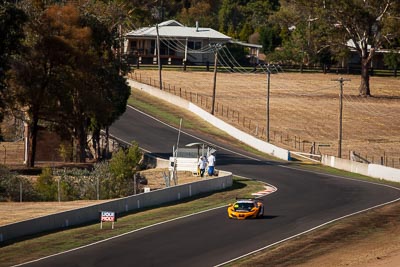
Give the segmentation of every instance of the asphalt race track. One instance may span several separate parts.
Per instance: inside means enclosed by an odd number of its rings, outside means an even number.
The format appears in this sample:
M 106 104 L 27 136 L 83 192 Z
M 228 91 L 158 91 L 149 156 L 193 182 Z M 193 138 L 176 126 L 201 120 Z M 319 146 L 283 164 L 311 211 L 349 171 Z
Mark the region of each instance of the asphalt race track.
M 264 181 L 278 188 L 277 192 L 263 197 L 265 208 L 264 219 L 240 221 L 228 219 L 225 207 L 151 227 L 89 246 L 27 264 L 27 266 L 69 266 L 97 266 L 214 266 L 291 237 L 333 220 L 400 198 L 400 191 L 392 187 L 295 169 L 288 164 L 262 160 L 238 149 L 221 145 L 217 153 L 216 168 L 230 171 L 234 174 Z M 110 130 L 111 134 L 128 142 L 136 140 L 142 148 L 167 158 L 172 152 L 173 145 L 177 143 L 178 131 L 163 124 L 129 107 L 126 112 Z M 181 133 L 179 145 L 199 141 L 195 137 Z M 215 140 L 205 140 L 215 145 Z

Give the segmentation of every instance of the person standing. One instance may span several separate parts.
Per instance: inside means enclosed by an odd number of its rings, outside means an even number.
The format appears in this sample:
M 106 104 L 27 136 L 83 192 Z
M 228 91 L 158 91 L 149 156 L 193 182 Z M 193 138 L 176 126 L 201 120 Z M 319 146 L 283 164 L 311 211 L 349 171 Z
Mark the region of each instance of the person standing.
M 214 174 L 215 162 L 216 160 L 214 155 L 212 154 L 210 155 L 209 155 L 207 159 L 208 163 L 208 175 L 211 176 Z
M 199 172 L 201 177 L 203 177 L 205 172 L 205 169 L 207 164 L 206 160 L 204 156 L 201 156 L 198 163 Z

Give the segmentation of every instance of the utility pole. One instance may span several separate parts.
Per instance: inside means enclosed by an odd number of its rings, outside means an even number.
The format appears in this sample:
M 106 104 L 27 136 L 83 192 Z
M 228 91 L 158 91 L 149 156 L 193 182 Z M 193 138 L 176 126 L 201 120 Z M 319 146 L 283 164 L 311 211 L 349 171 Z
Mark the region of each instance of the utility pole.
M 161 67 L 160 50 L 160 42 L 159 31 L 159 27 L 157 23 L 156 25 L 157 41 L 157 60 L 158 64 L 159 78 L 159 85 L 161 91 L 162 89 L 162 76 Z
M 342 141 L 343 127 L 342 123 L 343 119 L 343 87 L 344 81 L 351 81 L 351 79 L 345 79 L 341 77 L 342 78 L 336 79 L 332 79 L 332 81 L 338 81 L 340 84 L 339 103 L 339 114 L 338 133 L 338 153 L 337 157 L 340 158 L 342 157 Z
M 267 116 L 266 121 L 266 130 L 267 142 L 270 142 L 270 73 L 271 75 L 270 69 L 268 64 L 267 69 L 267 91 L 266 108 L 266 112 Z
M 217 71 L 218 53 L 218 49 L 216 45 L 215 47 L 215 53 L 214 70 L 214 75 L 213 90 L 212 103 L 212 107 L 211 114 L 214 115 L 215 107 L 216 89 L 216 85 Z

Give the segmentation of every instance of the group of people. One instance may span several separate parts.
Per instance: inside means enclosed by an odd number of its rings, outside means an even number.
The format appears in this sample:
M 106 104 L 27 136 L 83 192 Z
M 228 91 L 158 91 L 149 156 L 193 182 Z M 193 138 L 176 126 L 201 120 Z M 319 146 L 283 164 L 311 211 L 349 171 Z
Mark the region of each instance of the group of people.
M 209 176 L 210 176 L 214 175 L 214 171 L 215 163 L 216 160 L 214 155 L 212 154 L 211 153 L 208 157 L 202 156 L 199 159 L 198 166 L 199 172 L 201 177 L 204 177 L 204 174 L 207 167 L 208 167 L 208 169 L 207 171 Z

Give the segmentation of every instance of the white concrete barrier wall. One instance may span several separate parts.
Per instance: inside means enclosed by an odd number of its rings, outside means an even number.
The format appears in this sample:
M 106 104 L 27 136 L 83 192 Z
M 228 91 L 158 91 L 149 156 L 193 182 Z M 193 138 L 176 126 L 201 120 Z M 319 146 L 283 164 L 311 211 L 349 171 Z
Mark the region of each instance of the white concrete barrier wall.
M 368 175 L 374 177 L 378 178 L 392 181 L 396 182 L 400 182 L 400 169 L 396 169 L 387 167 L 385 166 L 374 164 L 368 164 Z
M 211 192 L 225 189 L 232 186 L 232 173 L 220 171 L 217 178 L 207 179 L 192 183 L 175 186 L 136 195 L 82 208 L 63 212 L 3 226 L 0 226 L 0 242 L 14 239 L 25 236 L 66 228 L 73 226 L 80 225 L 85 223 L 99 221 L 99 213 L 102 211 L 114 211 L 117 215 L 126 212 L 132 211 L 137 209 L 155 206 L 179 200 L 207 192 Z M 119 227 L 117 222 L 115 227 Z
M 140 89 L 154 96 L 155 96 L 186 109 L 200 116 L 211 124 L 227 133 L 240 141 L 261 151 L 272 155 L 278 158 L 286 160 L 290 160 L 290 151 L 278 147 L 256 138 L 230 125 L 214 116 L 192 103 L 177 96 L 168 93 L 151 86 L 139 83 L 129 79 L 129 85 L 135 88 Z M 366 164 L 343 159 L 330 156 L 324 155 L 321 162 L 326 165 L 336 168 L 376 178 L 399 182 L 400 182 L 400 170 L 375 164 Z
M 204 119 L 217 128 L 225 132 L 231 136 L 252 147 L 260 151 L 265 153 L 270 154 L 278 158 L 285 160 L 290 160 L 290 154 L 289 150 L 283 149 L 259 139 L 236 128 L 221 120 L 202 109 L 196 105 L 186 100 L 179 97 L 163 91 L 157 88 L 128 79 L 128 83 L 131 87 L 142 90 L 154 96 L 162 99 L 170 103 L 186 109 L 190 111 Z
M 339 169 L 372 177 L 387 180 L 396 182 L 400 182 L 400 169 L 397 169 L 375 164 L 371 164 L 361 163 L 345 159 L 339 158 L 333 156 L 323 155 L 321 163 L 328 166 Z

